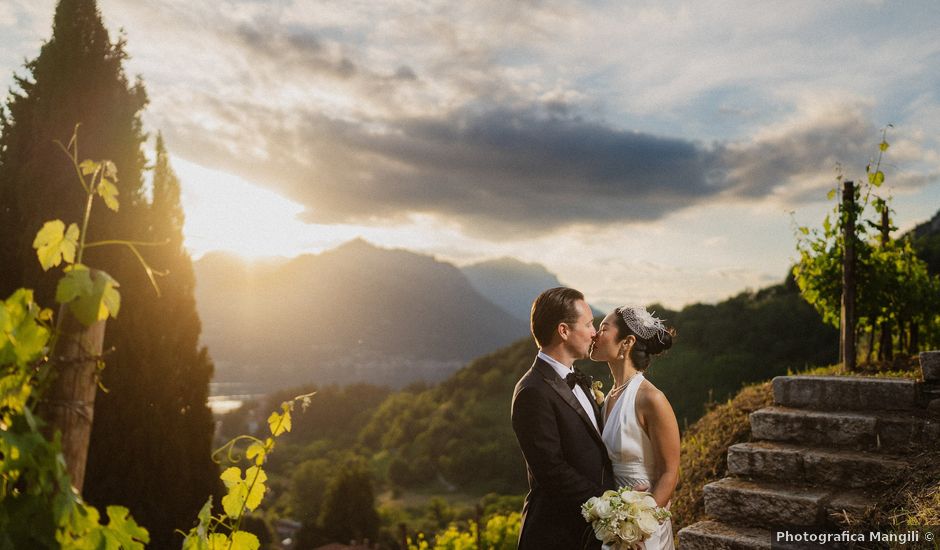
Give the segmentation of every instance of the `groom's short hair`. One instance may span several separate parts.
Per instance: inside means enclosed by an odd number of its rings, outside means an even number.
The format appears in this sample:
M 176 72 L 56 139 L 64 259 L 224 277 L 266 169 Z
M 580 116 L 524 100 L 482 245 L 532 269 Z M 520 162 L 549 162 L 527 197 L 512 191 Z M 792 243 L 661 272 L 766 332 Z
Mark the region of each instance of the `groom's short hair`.
M 579 300 L 584 300 L 584 296 L 580 291 L 565 287 L 556 287 L 543 292 L 534 300 L 531 311 L 531 332 L 538 346 L 542 348 L 550 344 L 557 327 L 561 323 L 575 323 L 578 318 L 578 312 L 576 304 Z

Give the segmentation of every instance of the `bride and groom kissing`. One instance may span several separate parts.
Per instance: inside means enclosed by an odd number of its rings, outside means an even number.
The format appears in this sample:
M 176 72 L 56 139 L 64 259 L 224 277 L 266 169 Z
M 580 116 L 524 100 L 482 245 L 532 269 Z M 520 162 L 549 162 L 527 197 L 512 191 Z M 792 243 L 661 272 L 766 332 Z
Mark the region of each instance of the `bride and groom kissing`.
M 609 491 L 624 488 L 650 492 L 657 507 L 668 508 L 678 477 L 680 435 L 675 415 L 665 395 L 642 376 L 653 357 L 671 347 L 673 332 L 643 308 L 627 306 L 614 309 L 595 330 L 592 311 L 580 291 L 564 287 L 546 290 L 532 303 L 531 331 L 540 350 L 532 366 L 515 386 L 511 410 L 512 426 L 526 462 L 529 489 L 524 502 L 518 547 L 522 550 L 569 550 L 602 548 L 591 525 L 582 516 L 582 504 Z M 588 358 L 609 364 L 614 384 L 606 396 L 594 391 L 590 378 L 572 367 L 575 360 Z M 642 544 L 646 550 L 674 549 L 671 520 L 665 519 Z

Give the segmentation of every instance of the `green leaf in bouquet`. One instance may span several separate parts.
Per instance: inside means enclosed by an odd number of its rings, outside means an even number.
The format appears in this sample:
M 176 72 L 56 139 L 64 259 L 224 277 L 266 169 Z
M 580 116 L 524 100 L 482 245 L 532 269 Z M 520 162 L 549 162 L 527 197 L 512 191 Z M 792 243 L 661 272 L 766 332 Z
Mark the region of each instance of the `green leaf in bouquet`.
M 44 271 L 58 265 L 64 260 L 70 264 L 74 262 L 80 234 L 78 226 L 74 223 L 70 224 L 67 229 L 61 220 L 56 219 L 45 223 L 42 228 L 38 231 L 33 243 L 33 247 L 37 252 L 38 259 Z

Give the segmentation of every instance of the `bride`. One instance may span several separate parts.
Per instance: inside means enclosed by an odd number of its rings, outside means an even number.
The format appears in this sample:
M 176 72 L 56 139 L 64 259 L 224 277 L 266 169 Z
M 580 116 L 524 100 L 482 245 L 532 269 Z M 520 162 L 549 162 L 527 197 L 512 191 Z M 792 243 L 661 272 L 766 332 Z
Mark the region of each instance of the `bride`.
M 678 425 L 672 408 L 664 394 L 643 377 L 643 372 L 647 370 L 652 358 L 671 347 L 673 332 L 664 326 L 662 320 L 654 317 L 642 307 L 623 306 L 614 310 L 602 321 L 590 350 L 590 359 L 607 362 L 615 383 L 605 400 L 603 411 L 605 418 L 602 437 L 613 465 L 613 470 L 617 486 L 650 491 L 658 506 L 668 508 L 678 480 L 680 441 Z M 674 546 L 671 521 L 667 519 L 645 543 L 647 550 L 673 550 Z

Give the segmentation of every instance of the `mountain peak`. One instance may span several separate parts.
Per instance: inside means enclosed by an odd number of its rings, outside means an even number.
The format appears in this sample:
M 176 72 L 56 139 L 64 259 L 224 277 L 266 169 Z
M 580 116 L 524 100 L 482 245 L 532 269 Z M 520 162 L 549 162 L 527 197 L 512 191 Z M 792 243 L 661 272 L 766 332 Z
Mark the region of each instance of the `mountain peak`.
M 931 219 L 918 225 L 914 228 L 913 233 L 916 238 L 921 238 L 933 235 L 940 234 L 940 210 Z

